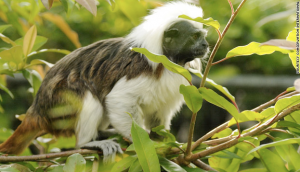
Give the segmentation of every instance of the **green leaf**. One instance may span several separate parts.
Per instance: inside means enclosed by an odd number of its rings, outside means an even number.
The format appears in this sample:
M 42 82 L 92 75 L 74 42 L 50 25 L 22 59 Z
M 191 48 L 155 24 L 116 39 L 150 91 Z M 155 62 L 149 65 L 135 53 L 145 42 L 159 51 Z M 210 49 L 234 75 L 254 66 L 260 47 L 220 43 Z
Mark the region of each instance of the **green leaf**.
M 295 91 L 295 87 L 289 87 L 285 90 L 288 92 Z
M 175 163 L 163 157 L 159 156 L 159 162 L 160 164 L 163 168 L 165 170 L 168 172 L 186 172 L 186 170 L 182 168 L 182 167 Z
M 21 46 L 15 46 L 7 50 L 0 52 L 0 56 L 2 60 L 8 63 L 10 69 L 16 70 L 21 68 L 24 67 L 19 65 L 21 65 L 23 61 L 23 57 L 22 48 Z
M 287 127 L 296 128 L 300 130 L 300 124 L 294 122 L 288 121 L 281 121 L 277 122 L 276 128 L 277 127 Z
M 143 171 L 141 166 L 137 158 L 131 165 L 128 172 L 142 172 Z
M 231 128 L 227 128 L 219 132 L 214 134 L 211 138 L 213 139 L 216 138 L 222 138 L 228 136 L 232 133 L 232 129 Z
M 160 125 L 161 126 L 158 126 L 154 128 L 152 128 L 152 131 L 157 133 L 159 135 L 164 137 L 164 142 L 175 142 L 176 140 L 175 136 L 167 130 L 166 130 L 164 126 Z
M 218 21 L 211 18 L 204 19 L 201 17 L 194 18 L 194 19 L 188 16 L 184 15 L 180 15 L 179 18 L 182 18 L 198 22 L 202 23 L 208 26 L 211 26 L 218 30 L 219 30 L 220 26 L 219 22 Z
M 25 69 L 26 70 L 22 70 L 23 75 L 28 81 L 33 88 L 34 92 L 33 95 L 35 96 L 40 86 L 42 81 L 41 77 L 37 71 L 33 70 Z
M 9 24 L 7 25 L 0 25 L 0 33 L 2 33 L 8 28 L 12 26 Z
M 52 52 L 64 54 L 66 55 L 70 53 L 70 51 L 61 49 L 41 49 L 43 50 L 36 51 L 29 54 L 28 57 L 34 55 L 47 52 L 47 53 Z
M 297 104 L 300 103 L 300 95 L 296 95 L 289 97 L 278 100 L 275 105 L 275 111 L 277 114 L 286 109 L 287 108 L 288 108 Z
M 33 47 L 34 43 L 36 39 L 37 34 L 37 30 L 35 25 L 33 25 L 27 32 L 24 37 L 23 44 L 23 52 L 25 57 L 27 57 L 27 56 L 31 51 Z
M 296 37 L 296 33 L 297 29 L 295 28 L 291 31 L 290 31 L 286 39 L 286 40 L 296 42 L 297 41 Z
M 273 172 L 288 172 L 288 171 L 285 167 L 285 165 L 280 156 L 279 156 L 271 151 L 267 149 L 260 149 L 259 152 L 260 158 L 263 163 L 268 170 L 268 171 Z
M 142 167 L 144 172 L 156 172 L 160 171 L 160 167 L 158 157 L 156 153 L 155 148 L 153 143 L 149 137 L 148 133 L 142 128 L 133 120 L 132 124 L 131 133 L 132 138 L 136 153 L 137 153 L 139 161 Z
M 46 64 L 49 68 L 50 66 L 50 68 L 54 66 L 54 64 L 48 62 L 43 60 L 37 59 L 33 59 L 35 60 L 32 60 L 28 66 L 25 67 L 28 68 L 32 66 L 42 64 Z
M 58 172 L 63 171 L 63 167 L 65 166 L 59 165 L 57 166 L 49 166 L 51 167 L 47 168 L 47 172 Z
M 118 162 L 114 165 L 111 171 L 114 172 L 120 172 L 124 171 L 130 167 L 135 160 L 137 160 L 137 157 L 129 156 L 125 158 L 124 158 Z
M 33 46 L 31 52 L 35 51 L 39 49 L 41 47 L 46 43 L 48 39 L 42 36 L 36 36 L 36 38 Z M 21 39 L 18 39 L 14 42 L 18 45 L 19 45 L 23 46 L 24 40 L 24 38 L 19 38 Z M 28 57 L 30 55 L 29 53 Z
M 14 98 L 13 94 L 11 93 L 9 89 L 0 83 L 0 89 L 1 89 L 7 93 L 8 94 L 9 94 L 11 98 Z
M 144 5 L 140 3 L 136 3 L 136 0 L 128 0 L 124 1 L 116 1 L 117 4 L 120 9 L 129 20 L 136 26 L 141 22 L 140 20 L 140 16 L 146 16 L 147 14 L 147 10 Z M 111 4 L 111 2 L 110 0 L 105 0 L 108 2 Z M 111 1 L 113 2 L 114 2 L 113 0 Z
M 154 54 L 148 51 L 147 49 L 143 48 L 132 48 L 132 52 L 133 51 L 143 54 L 150 60 L 156 63 L 162 63 L 164 67 L 171 71 L 175 73 L 177 73 L 181 75 L 186 78 L 190 83 L 192 78 L 192 77 L 188 70 L 179 65 L 176 64 L 170 61 L 169 60 L 166 56 L 162 55 L 160 55 Z
M 17 31 L 18 31 L 20 35 L 24 35 L 25 33 L 22 27 L 22 26 L 19 21 L 19 17 L 17 13 L 17 12 L 12 11 L 8 11 L 6 14 L 8 21 L 8 23 L 12 24 L 13 28 L 17 29 Z
M 74 154 L 68 157 L 65 165 L 63 168 L 63 171 L 66 172 L 85 172 L 86 166 L 86 161 L 81 154 L 77 153 Z
M 197 113 L 201 108 L 202 107 L 203 99 L 201 95 L 195 86 L 190 86 L 180 85 L 180 93 L 183 94 L 185 102 L 188 107 L 193 113 Z
M 5 42 L 14 46 L 17 44 L 9 38 L 4 35 L 0 33 L 0 38 Z
M 226 150 L 222 150 L 222 151 L 217 152 L 211 155 L 214 156 L 219 157 L 221 158 L 225 158 L 232 159 L 234 158 L 243 160 L 242 159 L 242 158 L 236 154 L 230 151 Z
M 290 54 L 289 52 L 289 57 L 292 63 L 293 67 L 297 70 L 297 57 L 296 52 L 291 52 Z M 300 71 L 298 71 L 299 72 L 300 74 Z
M 300 124 L 300 111 L 295 111 L 293 112 L 287 116 L 285 117 L 284 118 L 285 121 L 291 122 L 295 123 Z M 299 129 L 290 127 L 289 128 L 288 127 L 289 131 L 297 133 L 299 133 Z
M 250 168 L 252 169 L 248 169 L 239 171 L 240 172 L 270 172 L 265 168 Z
M 183 168 L 188 172 L 208 172 L 204 170 L 199 168 L 189 168 L 191 167 L 184 166 Z
M 255 121 L 259 121 L 265 118 L 266 118 L 266 117 L 257 112 L 253 111 L 246 110 L 246 111 L 241 112 L 239 115 L 239 116 L 238 122 L 241 123 L 239 122 Z M 228 126 L 232 126 L 232 125 L 236 124 L 236 121 L 233 117 L 229 122 Z
M 269 147 L 278 146 L 290 144 L 299 144 L 300 142 L 300 138 L 288 138 L 290 139 L 286 139 L 278 141 L 277 141 L 270 143 L 261 145 L 251 150 L 248 154 L 249 154 L 256 151 L 261 149 L 265 149 Z
M 252 42 L 245 46 L 239 46 L 231 50 L 227 53 L 226 58 L 229 58 L 239 56 L 246 56 L 250 55 L 255 54 L 261 55 L 270 54 L 276 51 L 278 51 L 282 53 L 287 54 L 291 52 L 293 52 L 292 51 L 277 47 L 278 46 L 261 46 L 261 43 L 256 42 Z
M 199 87 L 199 92 L 200 92 L 203 98 L 204 99 L 209 102 L 226 110 L 235 118 L 238 120 L 239 118 L 239 113 L 235 106 L 229 102 L 223 97 L 219 95 L 215 92 L 213 90 L 202 87 L 200 89 Z
M 300 169 L 300 156 L 297 151 L 293 146 L 294 145 L 283 145 L 281 146 L 275 146 L 276 150 L 282 159 L 284 159 L 284 161 L 288 163 L 288 169 L 291 170 L 295 171 Z

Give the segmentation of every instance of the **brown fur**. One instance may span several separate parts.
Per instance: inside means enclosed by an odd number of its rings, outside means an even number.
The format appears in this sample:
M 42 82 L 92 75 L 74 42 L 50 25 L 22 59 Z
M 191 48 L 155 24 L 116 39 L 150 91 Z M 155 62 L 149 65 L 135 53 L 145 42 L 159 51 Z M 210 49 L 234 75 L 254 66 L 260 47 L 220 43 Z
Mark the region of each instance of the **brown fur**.
M 42 132 L 48 132 L 57 136 L 61 135 L 68 136 L 73 135 L 77 116 L 81 110 L 82 100 L 86 91 L 88 90 L 97 97 L 104 107 L 105 97 L 111 90 L 119 79 L 125 76 L 130 79 L 143 75 L 159 79 L 162 74 L 164 67 L 160 64 L 154 72 L 144 56 L 138 53 L 130 51 L 129 46 L 123 42 L 124 38 L 115 38 L 97 42 L 88 46 L 78 49 L 66 56 L 56 63 L 49 71 L 44 79 L 32 105 L 27 112 L 26 118 L 13 134 L 7 141 L 0 145 L 0 152 L 11 154 L 20 154 L 30 143 L 30 142 Z

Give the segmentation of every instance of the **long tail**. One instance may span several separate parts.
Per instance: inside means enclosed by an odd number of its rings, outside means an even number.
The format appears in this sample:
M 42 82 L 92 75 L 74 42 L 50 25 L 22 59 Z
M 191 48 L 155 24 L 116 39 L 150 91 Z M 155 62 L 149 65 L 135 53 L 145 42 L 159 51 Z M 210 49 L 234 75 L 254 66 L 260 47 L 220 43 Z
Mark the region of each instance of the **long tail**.
M 22 122 L 15 131 L 12 136 L 8 137 L 10 138 L 0 145 L 0 152 L 2 153 L 11 154 L 15 154 L 17 155 L 22 153 L 29 145 L 33 139 L 38 136 L 42 133 L 45 132 L 41 127 L 42 127 L 44 123 L 41 116 L 37 115 L 26 115 L 26 116 Z

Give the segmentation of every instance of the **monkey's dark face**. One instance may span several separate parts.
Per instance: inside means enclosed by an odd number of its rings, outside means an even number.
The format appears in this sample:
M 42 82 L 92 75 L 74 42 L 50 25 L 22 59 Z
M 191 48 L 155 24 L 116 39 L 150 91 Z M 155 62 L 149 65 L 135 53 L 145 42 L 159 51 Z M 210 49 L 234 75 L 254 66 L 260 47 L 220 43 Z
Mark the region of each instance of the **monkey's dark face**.
M 164 55 L 168 57 L 171 61 L 180 65 L 184 65 L 187 62 L 191 61 L 195 58 L 200 58 L 204 56 L 208 51 L 208 44 L 205 38 L 206 34 L 207 33 L 202 30 L 198 28 L 197 28 L 189 22 L 187 21 L 180 21 L 170 26 L 170 28 L 164 32 L 163 43 L 163 51 Z

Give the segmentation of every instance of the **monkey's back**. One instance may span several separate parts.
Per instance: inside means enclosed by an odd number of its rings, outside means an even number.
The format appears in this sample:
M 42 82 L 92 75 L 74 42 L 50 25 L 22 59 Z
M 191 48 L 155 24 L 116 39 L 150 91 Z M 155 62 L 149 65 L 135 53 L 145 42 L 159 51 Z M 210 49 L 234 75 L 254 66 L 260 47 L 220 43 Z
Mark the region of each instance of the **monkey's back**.
M 85 47 L 80 48 L 74 51 L 60 60 L 49 70 L 44 79 L 33 103 L 30 109 L 29 108 L 30 115 L 35 115 L 42 116 L 47 122 L 44 129 L 55 135 L 70 135 L 74 133 L 74 126 L 76 122 L 76 115 L 80 112 L 82 105 L 82 100 L 86 92 L 89 91 L 101 102 L 105 109 L 105 97 L 111 90 L 119 79 L 125 76 L 128 80 L 139 76 L 142 74 L 152 76 L 153 72 L 146 59 L 141 54 L 130 51 L 129 47 L 130 46 L 124 43 L 124 38 L 114 38 L 100 41 Z M 159 77 L 160 73 L 155 76 Z

